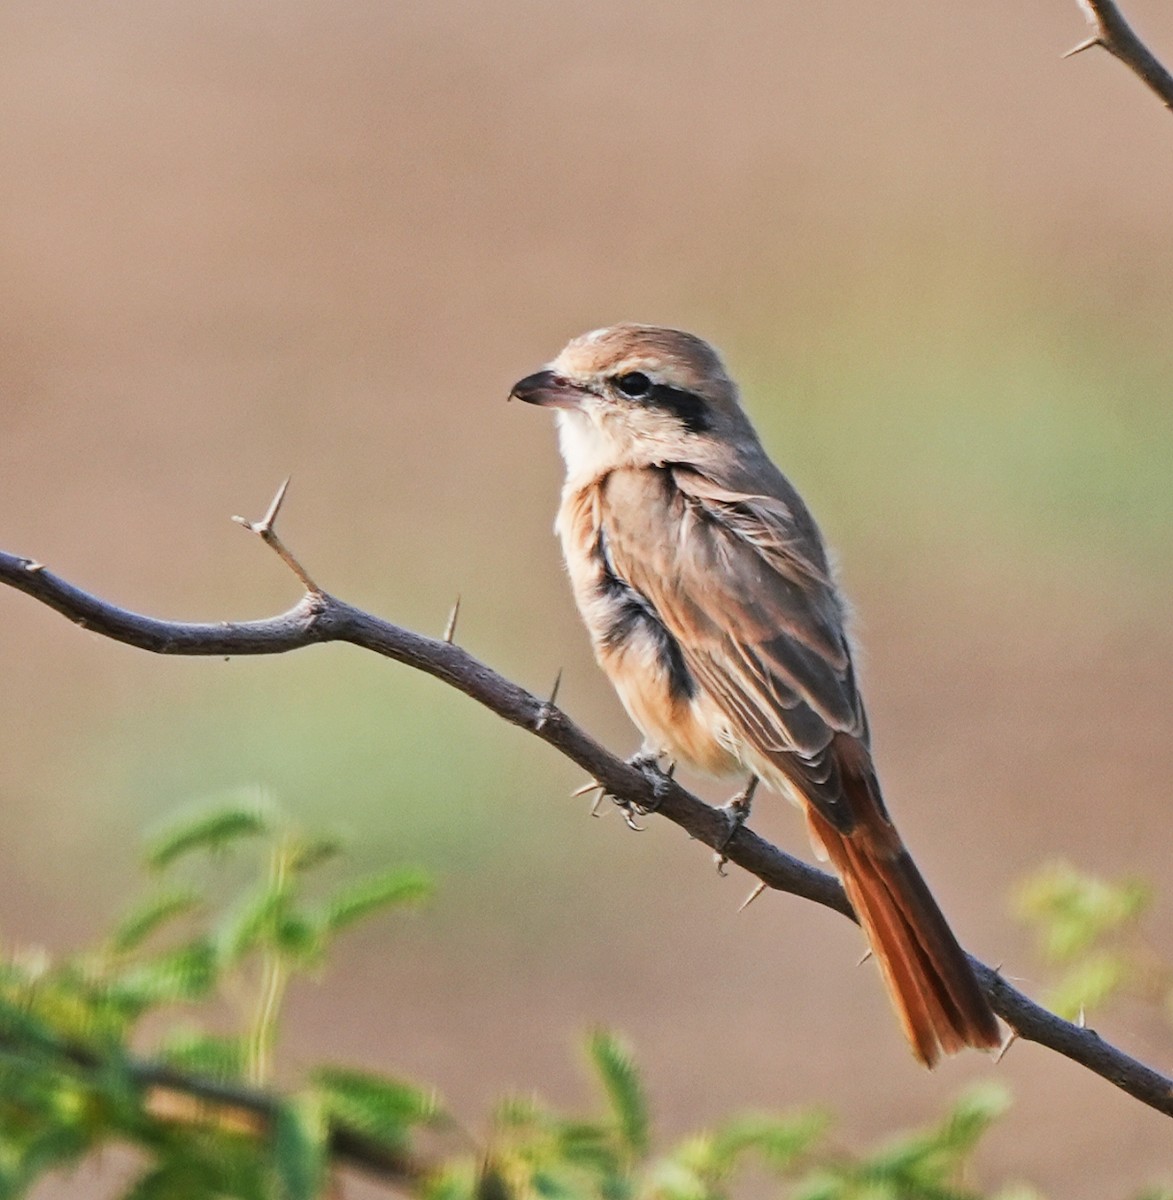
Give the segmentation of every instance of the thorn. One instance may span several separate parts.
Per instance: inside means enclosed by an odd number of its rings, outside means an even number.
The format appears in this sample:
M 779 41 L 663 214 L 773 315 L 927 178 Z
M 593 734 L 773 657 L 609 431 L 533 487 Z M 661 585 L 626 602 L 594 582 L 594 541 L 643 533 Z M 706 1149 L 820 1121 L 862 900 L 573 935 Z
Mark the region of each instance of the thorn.
M 1009 1049 L 1019 1038 L 1019 1033 L 1015 1030 L 1011 1029 L 1006 1040 L 993 1056 L 993 1060 L 995 1064 L 999 1064 L 1002 1060 Z
M 458 594 L 450 612 L 443 634 L 443 641 L 448 644 L 452 645 L 461 604 L 461 596 Z
M 1099 46 L 1105 46 L 1101 37 L 1097 35 L 1093 35 L 1087 39 L 1066 52 L 1060 58 L 1067 59 L 1094 47 Z
M 44 564 L 34 560 L 26 560 L 23 565 L 24 572 L 32 574 L 39 573 L 46 569 Z
M 1018 975 L 1004 974 L 1003 970 L 1004 960 L 999 960 L 996 964 L 991 966 L 991 970 L 996 978 L 1001 981 L 1022 984 L 1027 982 L 1027 977 Z
M 857 961 L 857 967 L 861 966 L 871 959 L 873 956 L 873 950 L 869 947 Z
M 760 896 L 763 892 L 767 890 L 767 885 L 763 882 L 759 882 L 738 908 L 738 913 L 742 912 Z
M 291 475 L 286 477 L 277 490 L 262 523 L 271 529 L 274 524 L 282 506 L 291 481 Z
M 663 773 L 668 780 L 673 780 L 677 766 L 676 760 L 670 760 Z
M 541 732 L 549 722 L 556 714 L 555 702 L 560 686 L 563 671 L 559 667 L 549 699 L 540 705 L 538 714 L 534 724 L 534 732 Z
M 601 818 L 600 809 L 606 794 L 604 790 L 600 786 L 598 793 L 589 810 L 589 815 L 594 818 Z
M 1084 1008 L 1081 1004 L 1075 1025 L 1076 1024 L 1079 1029 L 1086 1029 L 1086 1013 Z
M 579 798 L 589 794 L 594 791 L 603 791 L 603 786 L 598 781 L 591 779 L 570 793 L 570 798 Z
M 292 477 L 288 475 L 276 492 L 264 516 L 260 522 L 253 522 L 240 516 L 233 516 L 232 520 L 264 538 L 273 531 L 274 524 L 282 506 Z
M 275 523 L 284 501 L 291 479 L 290 475 L 281 484 L 271 502 L 265 515 L 260 522 L 254 522 L 238 515 L 233 515 L 232 520 L 258 536 L 269 546 L 295 575 L 306 589 L 308 593 L 318 596 L 325 595 L 323 591 L 311 578 L 295 557 L 290 553 L 276 533 Z

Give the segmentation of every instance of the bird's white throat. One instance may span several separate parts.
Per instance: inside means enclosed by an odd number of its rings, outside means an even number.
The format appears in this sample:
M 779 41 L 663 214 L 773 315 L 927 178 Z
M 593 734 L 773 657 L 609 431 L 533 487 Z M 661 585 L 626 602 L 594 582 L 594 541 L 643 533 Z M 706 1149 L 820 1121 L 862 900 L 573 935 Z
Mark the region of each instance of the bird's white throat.
M 556 413 L 560 450 L 566 466 L 568 480 L 588 481 L 619 465 L 620 456 L 612 438 L 585 412 L 573 409 L 563 409 Z

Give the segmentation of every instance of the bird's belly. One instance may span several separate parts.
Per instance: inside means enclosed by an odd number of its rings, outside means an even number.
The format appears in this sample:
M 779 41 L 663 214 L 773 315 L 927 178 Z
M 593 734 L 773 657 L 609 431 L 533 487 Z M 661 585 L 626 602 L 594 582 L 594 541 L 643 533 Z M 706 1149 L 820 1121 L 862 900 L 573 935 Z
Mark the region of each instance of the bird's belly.
M 720 712 L 705 693 L 691 679 L 689 688 L 681 687 L 680 666 L 666 658 L 661 638 L 648 628 L 637 626 L 620 642 L 596 645 L 597 659 L 614 686 L 628 714 L 652 746 L 673 758 L 714 777 L 728 775 L 743 770 L 736 744 Z

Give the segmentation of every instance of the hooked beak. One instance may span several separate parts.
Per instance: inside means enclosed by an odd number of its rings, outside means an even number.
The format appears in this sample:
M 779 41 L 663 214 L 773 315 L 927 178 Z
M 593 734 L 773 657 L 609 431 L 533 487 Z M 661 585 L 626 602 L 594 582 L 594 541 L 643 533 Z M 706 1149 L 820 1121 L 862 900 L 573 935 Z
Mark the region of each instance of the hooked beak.
M 517 382 L 510 391 L 509 399 L 516 399 L 539 406 L 563 409 L 575 409 L 581 405 L 585 390 L 547 368 L 530 375 Z

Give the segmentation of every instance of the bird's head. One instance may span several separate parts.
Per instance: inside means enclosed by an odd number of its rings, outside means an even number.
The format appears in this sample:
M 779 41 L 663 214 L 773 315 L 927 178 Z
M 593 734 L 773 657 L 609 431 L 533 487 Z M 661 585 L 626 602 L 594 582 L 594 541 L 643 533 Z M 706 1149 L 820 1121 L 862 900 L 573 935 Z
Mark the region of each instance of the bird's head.
M 570 478 L 590 478 L 622 466 L 650 466 L 670 462 L 702 463 L 723 448 L 755 437 L 740 407 L 736 390 L 715 350 L 702 339 L 680 330 L 626 323 L 593 331 L 573 339 L 547 367 L 521 380 L 512 388 L 511 397 L 558 411 L 561 447 Z

